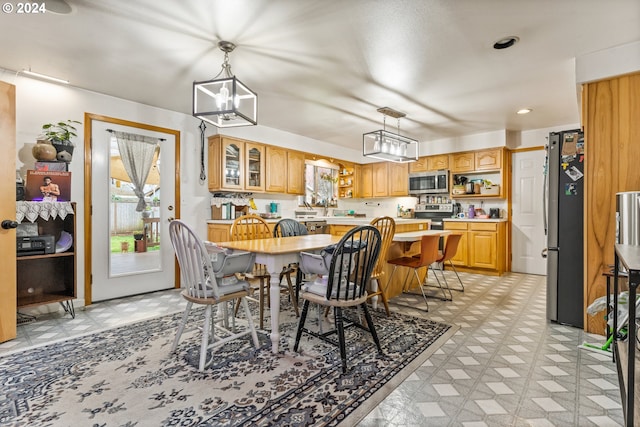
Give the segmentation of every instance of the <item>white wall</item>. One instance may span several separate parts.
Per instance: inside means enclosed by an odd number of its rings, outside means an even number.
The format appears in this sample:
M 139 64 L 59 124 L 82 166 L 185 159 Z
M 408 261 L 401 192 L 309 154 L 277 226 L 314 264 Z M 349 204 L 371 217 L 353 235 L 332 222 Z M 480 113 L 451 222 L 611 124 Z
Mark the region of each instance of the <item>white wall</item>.
M 636 72 L 640 70 L 640 41 L 636 41 L 631 43 L 606 49 L 581 56 L 576 58 L 576 81 L 578 85 L 607 78 Z

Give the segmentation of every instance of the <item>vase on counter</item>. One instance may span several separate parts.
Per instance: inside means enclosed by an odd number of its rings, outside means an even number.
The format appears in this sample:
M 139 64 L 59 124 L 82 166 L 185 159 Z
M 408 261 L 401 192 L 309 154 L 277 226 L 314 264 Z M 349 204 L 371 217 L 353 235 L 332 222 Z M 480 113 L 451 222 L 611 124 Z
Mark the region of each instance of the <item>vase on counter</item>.
M 32 149 L 32 154 L 35 159 L 39 161 L 56 161 L 57 152 L 56 148 L 52 145 L 50 141 L 46 140 L 37 140 L 37 142 Z
M 467 218 L 474 218 L 475 216 L 475 209 L 474 205 L 469 205 L 468 212 Z

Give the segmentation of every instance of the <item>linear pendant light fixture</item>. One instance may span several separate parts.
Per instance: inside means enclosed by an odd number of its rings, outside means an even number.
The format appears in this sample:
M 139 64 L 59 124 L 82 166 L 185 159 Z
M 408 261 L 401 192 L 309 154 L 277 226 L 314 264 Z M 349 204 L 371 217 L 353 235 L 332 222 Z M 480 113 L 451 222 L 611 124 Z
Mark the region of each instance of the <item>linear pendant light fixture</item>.
M 236 47 L 233 43 L 226 41 L 219 41 L 218 46 L 224 53 L 224 60 L 221 71 L 212 80 L 193 82 L 193 116 L 212 124 L 220 128 L 255 125 L 257 124 L 257 94 L 250 89 L 233 75 L 229 61 L 229 55 Z
M 363 156 L 377 159 L 402 163 L 416 161 L 418 158 L 418 141 L 404 136 L 400 135 L 400 118 L 404 117 L 407 115 L 387 107 L 377 109 L 377 111 L 383 114 L 383 129 L 363 134 Z M 392 117 L 397 119 L 397 133 L 393 133 L 386 130 L 386 116 Z
M 27 75 L 31 77 L 34 77 L 40 79 L 52 81 L 57 83 L 68 84 L 69 84 L 69 81 L 55 77 L 35 72 L 31 71 L 31 69 L 27 70 L 22 70 L 22 73 Z

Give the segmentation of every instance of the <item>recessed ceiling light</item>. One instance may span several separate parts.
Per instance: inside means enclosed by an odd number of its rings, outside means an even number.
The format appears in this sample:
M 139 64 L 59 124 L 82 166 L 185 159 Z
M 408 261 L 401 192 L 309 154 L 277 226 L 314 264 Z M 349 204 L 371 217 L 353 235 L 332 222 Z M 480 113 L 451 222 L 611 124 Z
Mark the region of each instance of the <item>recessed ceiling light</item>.
M 533 110 L 529 108 L 525 108 L 517 111 L 517 114 L 522 115 L 530 113 Z
M 494 43 L 493 48 L 498 50 L 503 49 L 509 48 L 515 44 L 519 41 L 519 37 L 515 36 L 509 36 L 503 38 L 499 40 Z
M 71 6 L 64 0 L 46 0 L 45 3 L 46 11 L 51 12 L 57 14 L 70 14 L 73 10 Z

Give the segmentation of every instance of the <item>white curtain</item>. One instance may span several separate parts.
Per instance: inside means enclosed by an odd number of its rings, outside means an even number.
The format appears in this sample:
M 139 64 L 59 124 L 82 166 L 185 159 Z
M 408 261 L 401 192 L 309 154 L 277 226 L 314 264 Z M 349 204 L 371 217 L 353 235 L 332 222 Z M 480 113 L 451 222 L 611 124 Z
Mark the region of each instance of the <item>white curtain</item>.
M 144 186 L 152 166 L 155 151 L 159 144 L 160 139 L 124 132 L 114 131 L 113 133 L 116 137 L 121 159 L 125 169 L 134 187 L 134 192 L 138 199 L 136 211 L 141 212 L 145 209 L 146 205 L 144 198 Z

